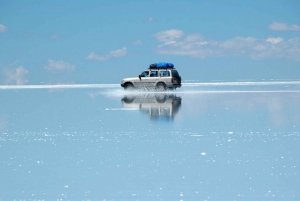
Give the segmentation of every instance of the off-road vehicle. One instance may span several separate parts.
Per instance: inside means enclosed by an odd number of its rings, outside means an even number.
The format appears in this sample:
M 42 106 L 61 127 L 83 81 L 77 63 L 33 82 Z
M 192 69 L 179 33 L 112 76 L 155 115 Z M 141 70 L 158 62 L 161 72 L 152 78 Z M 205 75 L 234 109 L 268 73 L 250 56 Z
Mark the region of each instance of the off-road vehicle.
M 181 87 L 181 76 L 180 78 L 178 71 L 173 67 L 175 66 L 171 63 L 163 62 L 158 62 L 160 63 L 151 64 L 148 69 L 142 72 L 139 76 L 131 78 L 126 78 L 122 80 L 121 86 L 126 90 L 131 90 L 136 88 L 149 89 L 154 89 L 160 91 L 164 91 L 169 89 L 172 90 Z

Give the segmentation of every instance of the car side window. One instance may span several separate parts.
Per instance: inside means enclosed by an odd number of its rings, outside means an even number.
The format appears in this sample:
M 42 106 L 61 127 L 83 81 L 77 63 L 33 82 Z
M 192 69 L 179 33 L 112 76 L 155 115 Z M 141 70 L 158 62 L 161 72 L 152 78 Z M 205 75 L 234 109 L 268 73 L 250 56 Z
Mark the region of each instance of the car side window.
M 140 76 L 143 77 L 148 77 L 149 73 L 148 71 L 143 71 L 145 72 L 142 72 Z
M 172 70 L 172 76 L 175 77 L 179 77 L 179 75 L 177 71 L 176 70 Z
M 158 72 L 156 71 L 151 71 L 150 76 L 151 77 L 157 77 L 158 76 Z
M 168 71 L 160 71 L 160 76 L 163 77 L 169 77 L 170 76 L 170 72 Z

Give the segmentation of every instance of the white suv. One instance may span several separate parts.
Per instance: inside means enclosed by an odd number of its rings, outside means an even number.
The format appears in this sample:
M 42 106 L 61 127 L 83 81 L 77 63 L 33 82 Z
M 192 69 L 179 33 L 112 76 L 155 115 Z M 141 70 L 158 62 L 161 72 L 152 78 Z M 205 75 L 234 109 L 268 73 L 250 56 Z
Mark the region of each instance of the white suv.
M 181 78 L 179 75 L 178 71 L 175 69 L 173 64 L 164 62 L 159 62 L 161 63 L 151 64 L 149 68 L 141 73 L 138 77 L 130 78 L 126 78 L 122 80 L 121 86 L 126 90 L 131 90 L 135 88 L 156 89 L 154 90 L 163 91 L 169 89 L 175 89 L 181 87 Z

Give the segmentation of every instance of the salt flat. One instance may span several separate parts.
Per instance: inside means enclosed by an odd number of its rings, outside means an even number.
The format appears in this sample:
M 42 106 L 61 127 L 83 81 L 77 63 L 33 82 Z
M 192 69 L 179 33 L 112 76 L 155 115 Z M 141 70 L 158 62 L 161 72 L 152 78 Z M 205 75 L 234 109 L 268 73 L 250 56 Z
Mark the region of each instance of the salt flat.
M 296 200 L 300 199 L 299 159 L 300 143 L 300 83 L 283 82 L 275 84 L 208 84 L 192 83 L 184 85 L 180 90 L 163 93 L 144 91 L 126 92 L 114 85 L 87 87 L 81 85 L 77 87 L 50 87 L 6 88 L 0 91 L 1 96 L 0 123 L 0 200 L 7 200 Z

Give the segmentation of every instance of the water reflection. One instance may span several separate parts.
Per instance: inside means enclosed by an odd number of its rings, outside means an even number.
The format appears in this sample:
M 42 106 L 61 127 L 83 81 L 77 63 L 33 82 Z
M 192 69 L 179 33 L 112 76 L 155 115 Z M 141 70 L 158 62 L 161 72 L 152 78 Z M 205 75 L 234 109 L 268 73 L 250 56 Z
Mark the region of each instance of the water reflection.
M 300 121 L 300 93 L 279 93 L 275 92 L 269 93 L 262 93 L 258 92 L 252 93 L 237 93 L 211 93 L 187 94 L 182 97 L 186 100 L 183 105 L 183 111 L 187 114 L 185 118 L 191 118 L 188 122 L 195 121 L 198 121 L 194 119 L 200 118 L 202 122 L 198 122 L 198 127 L 201 123 L 203 125 L 201 128 L 214 129 L 218 128 L 221 132 L 230 128 L 236 130 L 266 130 L 270 129 L 289 130 L 299 125 Z M 212 127 L 208 127 L 204 125 L 214 125 Z
M 182 100 L 180 96 L 177 96 L 173 94 L 141 94 L 139 95 L 126 95 L 121 99 L 122 103 L 125 108 L 137 108 L 139 109 L 141 113 L 148 114 L 153 121 L 173 121 L 175 116 L 178 112 L 181 106 L 181 102 Z
M 1 98 L 0 119 L 0 200 L 160 200 L 300 200 L 300 159 L 299 155 L 300 149 L 300 92 L 269 92 L 242 90 L 205 90 L 201 87 L 193 87 L 164 94 L 141 92 L 137 94 L 112 89 L 82 89 L 50 92 L 45 90 L 0 91 Z M 155 123 L 160 121 L 172 123 Z

